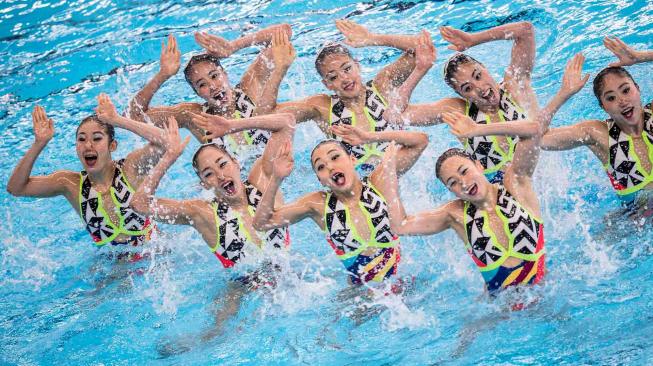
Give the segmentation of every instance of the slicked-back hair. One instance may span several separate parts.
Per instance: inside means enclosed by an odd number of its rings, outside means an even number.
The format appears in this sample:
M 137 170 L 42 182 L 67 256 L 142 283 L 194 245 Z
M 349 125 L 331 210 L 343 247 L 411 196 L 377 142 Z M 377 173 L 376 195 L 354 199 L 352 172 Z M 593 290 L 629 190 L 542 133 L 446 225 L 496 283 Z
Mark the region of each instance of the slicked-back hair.
M 604 79 L 609 75 L 613 74 L 628 78 L 633 81 L 634 85 L 639 89 L 639 85 L 635 82 L 631 74 L 624 68 L 620 66 L 603 68 L 596 76 L 593 81 L 593 90 L 594 94 L 598 101 L 600 106 L 603 107 L 603 104 L 601 100 L 601 95 L 605 87 Z
M 324 59 L 328 56 L 334 54 L 340 54 L 345 55 L 354 60 L 352 55 L 348 48 L 343 45 L 339 43 L 335 43 L 331 44 L 327 44 L 319 51 L 315 61 L 315 66 L 320 76 L 324 76 L 321 71 L 321 67 L 324 62 Z
M 436 177 L 442 181 L 442 178 L 440 174 L 441 168 L 443 163 L 448 159 L 455 156 L 459 156 L 468 159 L 473 162 L 475 162 L 471 155 L 464 150 L 459 148 L 450 148 L 440 155 L 436 162 L 435 169 Z
M 310 155 L 311 165 L 313 165 L 312 163 L 313 159 L 312 159 L 315 152 L 318 148 L 326 144 L 330 144 L 331 143 L 335 144 L 341 148 L 345 154 L 350 155 L 348 150 L 344 144 L 340 141 L 335 139 L 327 139 L 318 143 L 312 150 Z
M 218 144 L 212 143 L 208 143 L 200 146 L 196 152 L 194 154 L 192 158 L 192 167 L 199 178 L 200 175 L 198 159 L 200 152 L 209 147 L 214 148 L 222 152 L 226 155 L 233 161 L 236 161 L 226 149 L 224 146 Z
M 216 57 L 207 53 L 196 55 L 191 57 L 191 58 L 187 64 L 184 69 L 184 75 L 187 82 L 193 89 L 195 92 L 195 88 L 191 80 L 191 75 L 194 66 L 200 63 L 204 62 L 208 62 L 212 64 L 221 69 L 223 69 L 219 58 Z
M 95 114 L 86 117 L 81 121 L 76 130 L 75 137 L 77 135 L 81 126 L 85 124 L 90 122 L 94 122 L 98 124 L 102 127 L 109 138 L 109 143 L 115 140 L 115 130 L 114 126 L 103 122 L 99 120 L 98 116 Z
M 461 53 L 456 53 L 448 59 L 444 66 L 443 70 L 445 83 L 453 89 L 456 90 L 452 80 L 455 79 L 455 74 L 458 70 L 460 66 L 469 63 L 474 63 L 482 65 L 479 61 L 468 55 Z

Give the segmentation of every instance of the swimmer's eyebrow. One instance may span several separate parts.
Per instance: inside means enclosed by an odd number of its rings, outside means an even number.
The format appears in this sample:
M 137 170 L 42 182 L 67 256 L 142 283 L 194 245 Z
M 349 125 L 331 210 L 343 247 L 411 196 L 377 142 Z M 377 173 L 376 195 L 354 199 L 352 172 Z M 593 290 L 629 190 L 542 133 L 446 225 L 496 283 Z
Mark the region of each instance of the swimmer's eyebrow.
M 202 78 L 199 79 L 195 81 L 194 85 L 197 86 L 199 82 L 204 80 L 203 76 Z
M 461 164 L 458 169 L 457 172 L 460 174 L 462 174 L 463 165 Z
M 342 68 L 350 62 L 351 61 L 347 61 L 343 62 L 340 66 L 340 68 Z M 332 70 L 328 71 L 325 75 L 327 75 L 332 74 L 336 72 L 336 70 Z
M 327 155 L 334 151 L 336 151 L 338 150 L 334 148 L 334 149 L 329 150 L 327 153 Z M 320 157 L 316 157 L 318 158 L 314 159 L 313 164 L 314 164 L 318 161 L 316 160 L 320 160 Z
M 475 68 L 472 73 L 472 78 L 474 78 L 476 73 L 479 71 L 477 70 L 479 69 Z M 469 83 L 467 80 L 466 82 L 461 85 L 460 86 L 461 91 L 468 83 L 469 85 Z
M 623 86 L 626 86 L 630 83 L 627 82 L 622 83 L 619 87 L 620 90 Z
M 604 96 L 609 93 L 614 92 L 613 90 L 607 90 L 605 91 L 604 91 L 602 95 Z M 621 89 L 624 85 L 628 85 L 628 82 L 625 82 L 621 84 L 618 88 L 619 89 Z

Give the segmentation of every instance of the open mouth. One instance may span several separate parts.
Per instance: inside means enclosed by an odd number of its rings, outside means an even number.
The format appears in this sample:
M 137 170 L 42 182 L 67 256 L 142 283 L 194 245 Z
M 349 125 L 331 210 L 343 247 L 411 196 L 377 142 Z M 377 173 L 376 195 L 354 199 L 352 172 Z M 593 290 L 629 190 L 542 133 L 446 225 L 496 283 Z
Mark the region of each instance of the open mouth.
M 213 94 L 212 97 L 216 103 L 223 103 L 226 101 L 227 95 L 224 89 Z
M 222 189 L 229 195 L 233 195 L 235 192 L 235 184 L 232 182 L 234 181 L 229 181 L 222 184 Z
M 495 94 L 492 88 L 489 88 L 480 96 L 487 101 L 493 100 Z
M 478 191 L 478 187 L 476 183 L 475 183 L 465 192 L 470 196 L 475 196 Z
M 97 153 L 85 153 L 83 157 L 84 161 L 88 167 L 93 167 L 97 162 Z
M 344 90 L 348 91 L 352 91 L 354 89 L 355 83 L 356 82 L 352 82 L 345 84 L 343 87 Z
M 337 172 L 338 173 L 334 173 L 331 177 L 332 181 L 338 186 L 343 186 L 345 183 L 345 177 L 343 173 Z
M 623 108 L 621 112 L 622 116 L 628 119 L 632 118 L 634 110 L 634 107 L 628 107 L 624 109 Z

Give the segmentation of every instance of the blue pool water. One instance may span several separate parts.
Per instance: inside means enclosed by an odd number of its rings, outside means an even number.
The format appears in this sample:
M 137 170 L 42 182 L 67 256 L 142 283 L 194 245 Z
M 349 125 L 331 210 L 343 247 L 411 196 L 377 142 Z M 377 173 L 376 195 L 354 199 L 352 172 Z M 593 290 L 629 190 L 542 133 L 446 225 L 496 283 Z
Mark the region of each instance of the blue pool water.
M 388 308 L 358 325 L 354 318 L 355 304 L 340 293 L 346 288 L 346 276 L 319 231 L 308 221 L 292 228 L 292 252 L 286 260 L 294 274 L 286 276 L 273 294 L 260 292 L 247 297 L 243 307 L 222 336 L 180 355 L 160 359 L 156 348 L 171 340 L 191 339 L 212 324 L 213 297 L 222 292 L 229 276 L 191 228 L 159 225 L 163 233 L 152 245 L 165 250 L 124 280 L 108 280 L 135 268 L 113 268 L 102 259 L 65 199 L 16 199 L 1 189 L 0 264 L 0 364 L 180 364 L 350 365 L 369 364 L 653 364 L 653 262 L 652 229 L 604 235 L 604 215 L 619 208 L 599 164 L 586 149 L 563 153 L 543 153 L 536 177 L 546 224 L 548 273 L 545 284 L 527 294 L 540 298 L 535 308 L 498 317 L 502 301 L 490 302 L 483 296 L 482 281 L 460 242 L 452 233 L 429 237 L 403 239 L 401 274 L 415 277 L 414 289 L 404 297 L 383 296 L 371 302 Z M 471 32 L 507 22 L 526 20 L 533 22 L 537 32 L 537 62 L 532 79 L 542 105 L 556 92 L 565 61 L 578 51 L 585 51 L 587 71 L 594 74 L 613 59 L 601 43 L 602 36 L 617 35 L 637 48 L 653 49 L 653 3 L 646 1 L 450 1 L 430 2 L 412 1 L 338 2 L 326 1 L 47 1 L 10 1 L 0 3 L 0 180 L 4 186 L 15 164 L 32 142 L 30 110 L 38 102 L 55 121 L 56 135 L 38 161 L 34 173 L 47 173 L 57 169 L 81 169 L 74 152 L 74 131 L 81 118 L 90 113 L 100 92 L 108 93 L 120 109 L 157 69 L 161 40 L 172 31 L 178 38 L 184 63 L 198 50 L 192 32 L 207 31 L 233 39 L 244 31 L 286 21 L 292 25 L 298 57 L 281 87 L 280 100 L 290 100 L 325 91 L 312 64 L 321 42 L 339 38 L 333 20 L 346 17 L 381 33 L 415 33 L 424 28 L 432 31 L 439 55 L 435 66 L 414 93 L 413 102 L 425 102 L 452 95 L 440 77 L 443 62 L 450 54 L 436 27 L 448 24 Z M 405 203 L 410 212 L 432 207 L 452 197 L 434 178 L 433 164 L 440 151 L 458 144 L 442 125 L 428 129 L 430 144 L 422 159 L 401 182 Z M 288 200 L 319 188 L 307 156 L 322 134 L 311 123 L 298 128 L 295 150 L 296 170 L 283 186 Z M 187 198 L 202 194 L 188 161 L 197 145 L 195 140 L 161 183 L 160 196 Z M 555 118 L 554 125 L 565 125 L 583 118 L 605 118 L 588 86 L 570 101 Z M 510 43 L 496 42 L 469 50 L 499 78 L 509 61 Z M 197 100 L 179 73 L 155 96 L 154 105 Z M 399 53 L 390 49 L 356 49 L 366 77 L 370 77 Z M 630 67 L 646 102 L 653 98 L 652 64 Z M 248 49 L 224 61 L 233 84 L 255 55 Z M 124 131 L 119 133 L 118 158 L 142 142 Z

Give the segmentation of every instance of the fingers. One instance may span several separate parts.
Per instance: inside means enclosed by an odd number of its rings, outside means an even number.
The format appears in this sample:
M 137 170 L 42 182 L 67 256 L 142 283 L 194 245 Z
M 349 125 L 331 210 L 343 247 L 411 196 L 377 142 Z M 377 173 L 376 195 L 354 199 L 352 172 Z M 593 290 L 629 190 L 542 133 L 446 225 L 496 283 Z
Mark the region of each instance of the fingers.
M 168 129 L 172 132 L 178 132 L 178 124 L 176 118 L 173 116 L 169 116 L 167 125 Z

